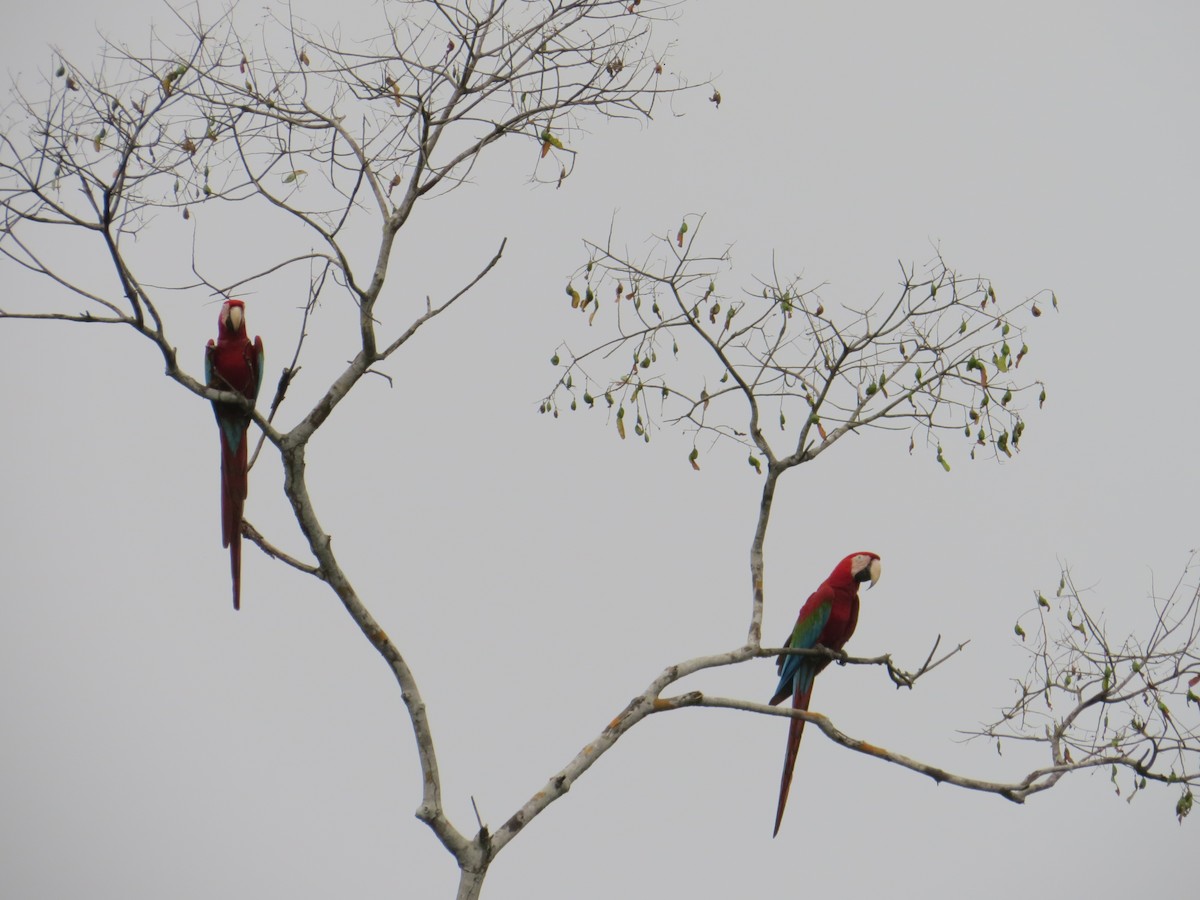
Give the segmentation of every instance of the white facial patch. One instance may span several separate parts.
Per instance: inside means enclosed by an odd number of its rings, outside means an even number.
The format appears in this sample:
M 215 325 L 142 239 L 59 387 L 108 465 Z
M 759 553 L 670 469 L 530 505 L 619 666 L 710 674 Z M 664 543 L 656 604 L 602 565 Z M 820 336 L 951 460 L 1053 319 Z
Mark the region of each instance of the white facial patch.
M 851 575 L 857 579 L 859 575 L 865 571 L 867 572 L 872 586 L 878 581 L 881 573 L 881 565 L 880 560 L 869 555 L 865 554 L 858 554 L 853 559 L 851 565 Z

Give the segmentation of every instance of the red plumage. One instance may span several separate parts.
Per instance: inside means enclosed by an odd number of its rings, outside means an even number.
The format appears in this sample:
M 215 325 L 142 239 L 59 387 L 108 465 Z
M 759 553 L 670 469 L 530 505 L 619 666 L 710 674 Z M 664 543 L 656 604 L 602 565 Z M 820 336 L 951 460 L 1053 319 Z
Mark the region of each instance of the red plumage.
M 810 596 L 801 609 L 793 630 L 784 646 L 797 649 L 812 648 L 818 644 L 830 650 L 841 650 L 854 632 L 859 614 L 858 585 L 864 581 L 876 582 L 880 570 L 878 554 L 861 552 L 845 557 L 822 584 Z M 791 696 L 793 709 L 808 710 L 815 676 L 829 664 L 828 657 L 785 655 L 778 656 L 777 663 L 780 679 L 770 704 L 776 705 Z M 778 834 L 789 792 L 795 763 L 805 723 L 804 719 L 792 718 L 789 724 L 789 733 L 773 834 Z
M 221 480 L 222 544 L 230 549 L 231 572 L 234 609 L 240 609 L 241 530 L 244 505 L 248 490 L 248 433 L 252 408 L 261 384 L 264 354 L 262 340 L 257 336 L 252 344 L 247 334 L 243 301 L 231 298 L 223 304 L 219 315 L 217 340 L 208 340 L 206 351 L 206 379 L 208 387 L 239 393 L 250 401 L 250 407 L 230 402 L 213 402 L 214 413 L 219 427 L 221 447 Z

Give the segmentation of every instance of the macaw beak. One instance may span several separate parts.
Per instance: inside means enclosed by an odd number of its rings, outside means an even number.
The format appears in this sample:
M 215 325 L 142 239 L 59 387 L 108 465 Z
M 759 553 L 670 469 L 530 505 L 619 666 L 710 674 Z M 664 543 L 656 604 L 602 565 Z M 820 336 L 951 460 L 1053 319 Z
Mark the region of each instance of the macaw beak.
M 230 306 L 228 314 L 228 318 L 230 329 L 235 333 L 240 332 L 242 326 L 244 311 L 241 306 Z
M 870 587 L 874 587 L 881 575 L 881 563 L 879 559 L 873 559 L 869 567 L 869 571 Z

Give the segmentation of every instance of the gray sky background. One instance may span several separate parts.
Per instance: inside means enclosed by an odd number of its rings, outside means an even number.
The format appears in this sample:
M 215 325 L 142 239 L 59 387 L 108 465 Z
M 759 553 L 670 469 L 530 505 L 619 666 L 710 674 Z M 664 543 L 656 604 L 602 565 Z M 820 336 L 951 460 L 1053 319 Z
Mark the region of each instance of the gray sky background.
M 502 267 L 385 369 L 396 380 L 363 383 L 311 445 L 308 474 L 320 516 L 360 594 L 415 668 L 435 730 L 448 812 L 459 829 L 472 829 L 471 796 L 495 828 L 669 663 L 741 643 L 749 609 L 747 554 L 760 486 L 741 449 L 713 450 L 693 473 L 686 436 L 664 430 L 648 445 L 619 441 L 600 411 L 553 420 L 534 411 L 555 377 L 548 360 L 560 338 L 586 339 L 561 294 L 565 278 L 586 258 L 579 239 L 616 231 L 632 248 L 699 212 L 713 252 L 732 244 L 731 294 L 777 267 L 821 284 L 826 305 L 861 305 L 896 290 L 898 262 L 925 264 L 936 244 L 959 271 L 990 275 L 1002 297 L 1055 289 L 1063 310 L 1037 321 L 1026 366 L 1049 385 L 1046 409 L 1030 411 L 1021 455 L 1006 464 L 966 460 L 966 447 L 947 439 L 950 475 L 900 434 L 849 439 L 784 481 L 768 541 L 766 639 L 782 638 L 805 597 L 847 551 L 875 549 L 885 562 L 849 649 L 917 666 L 938 634 L 971 648 L 910 692 L 896 692 L 878 670 L 833 668 L 820 678 L 812 703 L 848 733 L 965 774 L 1007 780 L 1047 761 L 957 737 L 1002 707 L 1026 663 L 1011 626 L 1067 563 L 1116 633 L 1151 623 L 1150 590 L 1169 591 L 1197 543 L 1195 348 L 1200 328 L 1195 282 L 1200 11 L 1186 3 L 846 4 L 840 3 L 683 4 L 668 68 L 699 80 L 715 74 L 723 105 L 685 97 L 648 127 L 591 121 L 575 174 L 559 191 L 528 184 L 537 149 L 514 142 L 477 171 L 476 184 L 423 207 L 401 238 L 384 325 L 393 330 L 468 278 L 508 236 Z M 451 896 L 455 865 L 414 815 L 420 772 L 396 684 L 328 590 L 245 547 L 242 613 L 230 609 L 227 555 L 219 546 L 218 445 L 210 408 L 163 377 L 161 359 L 131 334 L 91 327 L 8 322 L 0 327 L 0 413 L 8 427 L 0 489 L 0 534 L 5 560 L 0 609 L 0 896 L 25 898 Z M 1109 896 L 1189 890 L 1197 824 L 1176 825 L 1173 789 L 1151 789 L 1128 805 L 1103 774 L 1075 776 L 1023 806 L 946 787 L 836 747 L 813 729 L 805 739 L 781 836 L 770 839 L 786 726 L 781 720 L 708 710 L 662 715 L 639 726 L 501 854 L 484 889 L 486 898 L 915 893 L 930 897 Z M 4 66 L 33 94 L 56 45 L 81 65 L 98 50 L 97 29 L 137 46 L 153 19 L 176 31 L 162 4 L 62 2 L 10 11 L 0 46 Z M 221 236 L 203 207 L 189 223 L 163 217 L 147 244 L 189 253 L 194 227 L 210 242 L 206 265 L 237 275 L 277 250 L 278 236 L 244 223 Z M 353 352 L 352 310 L 328 304 L 281 424 L 288 427 Z M 250 331 L 264 336 L 272 386 L 297 334 L 300 274 L 247 294 Z M 267 450 L 252 475 L 247 518 L 279 546 L 302 550 Z M 196 376 L 218 307 L 195 292 L 169 306 L 171 337 Z M 681 684 L 750 700 L 770 697 L 775 668 L 764 660 Z M 59 308 L 60 296 L 3 265 L 4 308 Z M 105 271 L 95 249 L 66 263 L 77 274 Z M 376 7 L 364 4 L 342 31 L 368 34 Z

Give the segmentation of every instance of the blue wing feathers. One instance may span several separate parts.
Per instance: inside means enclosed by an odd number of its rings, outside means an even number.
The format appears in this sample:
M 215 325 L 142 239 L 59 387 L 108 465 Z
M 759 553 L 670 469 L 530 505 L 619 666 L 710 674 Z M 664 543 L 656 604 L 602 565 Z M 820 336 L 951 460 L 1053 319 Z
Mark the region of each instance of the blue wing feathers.
M 796 691 L 801 692 L 810 689 L 817 670 L 814 658 L 795 655 L 785 655 L 780 657 L 779 668 L 780 680 L 776 690 L 776 696 L 782 693 L 786 696 Z M 791 648 L 806 649 L 815 647 L 831 615 L 832 603 L 827 600 L 818 604 L 807 615 L 801 615 L 786 645 Z

